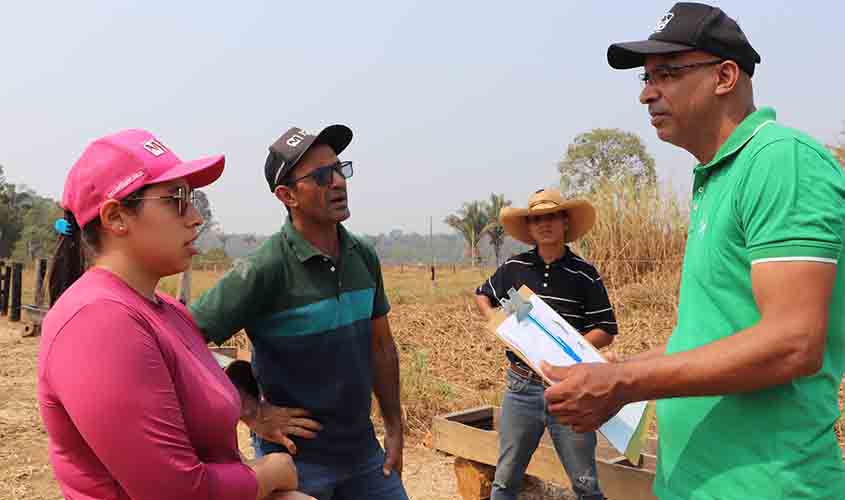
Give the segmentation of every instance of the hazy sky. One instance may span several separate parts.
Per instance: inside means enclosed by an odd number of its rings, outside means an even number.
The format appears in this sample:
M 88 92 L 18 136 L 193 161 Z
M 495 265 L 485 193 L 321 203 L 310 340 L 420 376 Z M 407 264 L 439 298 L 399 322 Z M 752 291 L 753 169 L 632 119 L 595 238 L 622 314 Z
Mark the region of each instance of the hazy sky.
M 357 135 L 342 158 L 355 161 L 355 175 L 349 183 L 352 230 L 373 233 L 396 229 L 427 232 L 429 215 L 434 217 L 436 231 L 446 230 L 441 220 L 467 200 L 486 198 L 494 190 L 522 205 L 533 190 L 557 183 L 556 164 L 575 135 L 596 127 L 615 127 L 639 133 L 656 161 L 660 180 L 686 198 L 693 157 L 657 139 L 638 100 L 637 71 L 612 71 L 606 63 L 606 49 L 610 42 L 645 38 L 672 3 L 664 1 L 608 2 L 496 2 L 492 1 L 276 2 L 122 1 L 24 2 L 1 1 L 0 23 L 0 96 L 0 161 L 10 182 L 28 184 L 39 192 L 59 199 L 67 170 L 91 139 L 124 128 L 148 128 L 184 159 L 219 152 L 227 154 L 224 177 L 208 190 L 214 212 L 227 232 L 271 233 L 281 225 L 283 209 L 270 193 L 262 173 L 268 145 L 292 125 L 315 131 L 330 123 L 347 123 Z M 738 21 L 763 59 L 754 77 L 757 105 L 775 105 L 781 121 L 829 142 L 836 140 L 845 118 L 842 24 L 845 19 L 845 1 L 746 1 L 732 0 L 718 4 Z

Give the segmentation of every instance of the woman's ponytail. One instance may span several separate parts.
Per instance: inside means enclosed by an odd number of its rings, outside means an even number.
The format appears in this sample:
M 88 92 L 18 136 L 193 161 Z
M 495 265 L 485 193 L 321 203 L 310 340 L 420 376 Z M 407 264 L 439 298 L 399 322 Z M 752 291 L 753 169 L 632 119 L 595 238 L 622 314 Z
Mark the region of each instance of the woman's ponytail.
M 66 210 L 64 218 L 57 221 L 55 227 L 59 235 L 58 243 L 55 250 L 49 275 L 49 285 L 50 307 L 54 304 L 65 290 L 69 287 L 84 273 L 86 266 L 85 252 L 82 241 L 83 237 L 82 231 L 71 212 Z

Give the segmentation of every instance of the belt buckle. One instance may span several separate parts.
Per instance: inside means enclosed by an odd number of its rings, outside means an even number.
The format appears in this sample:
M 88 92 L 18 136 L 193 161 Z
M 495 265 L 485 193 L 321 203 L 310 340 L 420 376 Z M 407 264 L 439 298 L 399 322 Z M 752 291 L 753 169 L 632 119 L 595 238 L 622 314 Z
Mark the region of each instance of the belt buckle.
M 525 378 L 532 380 L 542 380 L 532 369 L 524 367 L 516 363 L 512 363 L 512 369 L 517 373 Z

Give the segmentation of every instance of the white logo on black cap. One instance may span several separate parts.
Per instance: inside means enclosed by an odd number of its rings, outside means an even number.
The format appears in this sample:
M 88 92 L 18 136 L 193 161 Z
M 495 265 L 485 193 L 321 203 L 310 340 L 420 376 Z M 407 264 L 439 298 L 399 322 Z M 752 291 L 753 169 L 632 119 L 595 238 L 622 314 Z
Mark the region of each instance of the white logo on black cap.
M 653 33 L 658 33 L 663 31 L 671 20 L 674 18 L 674 13 L 669 12 L 663 16 L 658 22 L 656 27 Z
M 158 157 L 164 154 L 168 151 L 166 147 L 157 139 L 151 139 L 143 144 L 144 149 L 151 153 L 156 157 Z
M 291 137 L 287 139 L 286 144 L 293 148 L 297 147 L 305 138 L 309 134 L 305 131 L 301 129 L 297 132 L 293 133 Z

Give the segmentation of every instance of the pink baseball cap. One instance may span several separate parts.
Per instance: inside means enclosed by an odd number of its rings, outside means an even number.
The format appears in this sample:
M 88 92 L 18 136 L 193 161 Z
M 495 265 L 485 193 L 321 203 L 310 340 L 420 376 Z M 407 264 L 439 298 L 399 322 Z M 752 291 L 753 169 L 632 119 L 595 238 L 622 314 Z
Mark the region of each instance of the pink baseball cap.
M 71 211 L 80 227 L 97 218 L 102 204 L 111 199 L 120 200 L 144 186 L 168 181 L 184 177 L 192 189 L 209 185 L 221 176 L 225 162 L 223 154 L 184 162 L 152 134 L 144 130 L 130 129 L 100 138 L 90 144 L 68 173 L 63 191 L 62 208 Z

